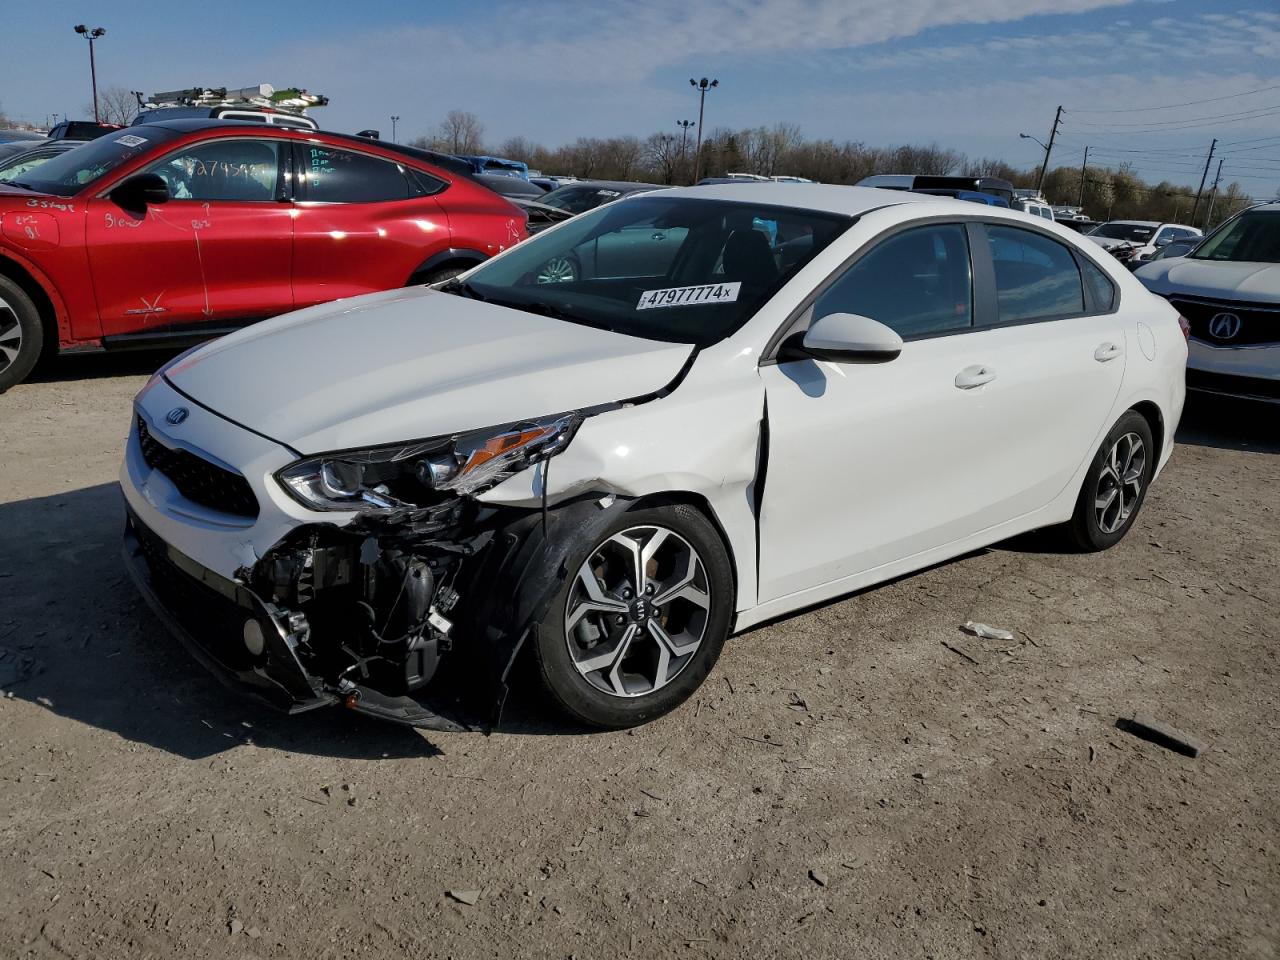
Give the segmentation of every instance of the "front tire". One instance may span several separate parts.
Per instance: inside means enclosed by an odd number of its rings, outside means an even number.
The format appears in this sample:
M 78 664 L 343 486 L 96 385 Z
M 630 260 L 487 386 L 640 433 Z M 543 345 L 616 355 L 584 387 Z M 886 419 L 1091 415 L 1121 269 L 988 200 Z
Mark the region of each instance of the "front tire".
M 620 515 L 597 543 L 586 542 L 570 556 L 569 573 L 536 634 L 535 653 L 541 679 L 553 702 L 572 718 L 596 727 L 621 728 L 647 722 L 681 705 L 702 683 L 718 659 L 729 630 L 733 607 L 733 582 L 728 554 L 717 532 L 702 514 L 686 504 L 628 511 Z
M 35 366 L 44 348 L 44 329 L 36 306 L 23 289 L 7 277 L 0 276 L 0 393 L 23 381 Z
M 1138 515 L 1154 472 L 1157 456 L 1149 423 L 1141 414 L 1129 409 L 1116 423 L 1103 441 L 1091 464 L 1067 530 L 1072 544 L 1081 551 L 1094 552 L 1110 548 L 1125 536 Z

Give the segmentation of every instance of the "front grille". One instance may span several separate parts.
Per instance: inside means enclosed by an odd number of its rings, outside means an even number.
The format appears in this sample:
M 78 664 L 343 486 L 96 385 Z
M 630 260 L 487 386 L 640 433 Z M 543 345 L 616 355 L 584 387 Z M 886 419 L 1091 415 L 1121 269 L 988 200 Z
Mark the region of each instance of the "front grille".
M 241 640 L 244 620 L 250 613 L 229 598 L 183 570 L 171 559 L 167 545 L 154 533 L 130 514 L 129 521 L 150 575 L 151 588 L 162 605 L 200 646 L 222 663 L 232 669 L 245 669 L 251 666 L 251 658 Z
M 1189 321 L 1192 336 L 1206 343 L 1223 346 L 1259 345 L 1280 343 L 1280 304 L 1268 306 L 1244 302 L 1202 300 L 1175 296 L 1169 298 L 1171 304 Z M 1213 335 L 1210 331 L 1213 318 L 1222 314 L 1232 314 L 1240 320 L 1239 332 L 1228 338 Z
M 256 518 L 259 513 L 259 505 L 250 485 L 245 478 L 187 451 L 164 446 L 151 434 L 143 417 L 138 416 L 137 423 L 140 447 L 144 459 L 149 467 L 165 475 L 188 500 L 217 511 L 243 517 Z
M 1280 380 L 1239 376 L 1202 371 L 1188 368 L 1186 375 L 1186 386 L 1192 390 L 1273 401 L 1280 401 Z

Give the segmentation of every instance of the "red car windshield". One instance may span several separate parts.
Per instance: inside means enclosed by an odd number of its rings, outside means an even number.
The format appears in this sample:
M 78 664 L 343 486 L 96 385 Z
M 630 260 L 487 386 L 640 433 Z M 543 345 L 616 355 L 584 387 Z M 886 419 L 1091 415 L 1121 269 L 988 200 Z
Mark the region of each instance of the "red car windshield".
M 86 143 L 49 160 L 9 183 L 38 192 L 67 197 L 75 195 L 118 166 L 179 136 L 178 132 L 166 128 L 142 125 L 128 128 Z

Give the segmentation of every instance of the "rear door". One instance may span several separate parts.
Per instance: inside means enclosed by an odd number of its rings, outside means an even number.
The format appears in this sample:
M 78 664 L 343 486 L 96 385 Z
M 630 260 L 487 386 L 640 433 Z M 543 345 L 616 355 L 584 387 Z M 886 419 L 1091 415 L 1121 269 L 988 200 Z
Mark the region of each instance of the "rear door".
M 292 226 L 284 176 L 288 142 L 264 137 L 236 137 L 199 140 L 175 149 L 145 169 L 167 181 L 171 197 L 167 204 L 150 206 L 144 216 L 135 218 L 107 197 L 94 198 L 88 205 L 86 232 L 90 265 L 104 336 L 166 334 L 173 328 L 193 324 L 232 326 L 286 312 L 294 305 L 291 286 Z
M 315 138 L 298 142 L 299 195 L 295 210 L 293 292 L 299 307 L 406 285 L 416 269 L 435 253 L 450 248 L 450 221 L 434 194 L 448 186 L 441 180 L 388 159 L 329 144 Z

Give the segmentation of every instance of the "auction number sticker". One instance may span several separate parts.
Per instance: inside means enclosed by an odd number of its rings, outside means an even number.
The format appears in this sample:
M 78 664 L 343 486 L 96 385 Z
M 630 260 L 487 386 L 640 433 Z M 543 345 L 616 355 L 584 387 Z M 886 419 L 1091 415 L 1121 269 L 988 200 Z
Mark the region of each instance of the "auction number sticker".
M 732 303 L 738 301 L 741 282 L 732 282 L 653 290 L 642 293 L 635 309 L 640 310 L 698 305 Z
M 140 146 L 148 141 L 146 138 L 134 135 L 125 135 L 115 139 L 114 142 L 131 148 Z

